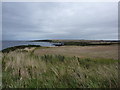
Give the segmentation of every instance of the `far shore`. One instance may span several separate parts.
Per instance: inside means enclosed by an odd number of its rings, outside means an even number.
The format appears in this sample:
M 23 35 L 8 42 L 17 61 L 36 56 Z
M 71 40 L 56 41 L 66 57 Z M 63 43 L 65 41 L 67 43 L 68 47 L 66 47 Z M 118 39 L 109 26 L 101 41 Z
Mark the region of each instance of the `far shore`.
M 52 40 L 48 39 L 49 40 L 34 40 L 30 42 L 45 42 L 58 43 L 53 45 L 58 46 L 72 46 L 70 45 L 75 46 L 87 46 L 100 45 L 106 45 L 119 44 L 120 43 L 119 40 L 60 40 L 59 39 L 57 40 L 58 39 L 54 40 L 50 39 Z

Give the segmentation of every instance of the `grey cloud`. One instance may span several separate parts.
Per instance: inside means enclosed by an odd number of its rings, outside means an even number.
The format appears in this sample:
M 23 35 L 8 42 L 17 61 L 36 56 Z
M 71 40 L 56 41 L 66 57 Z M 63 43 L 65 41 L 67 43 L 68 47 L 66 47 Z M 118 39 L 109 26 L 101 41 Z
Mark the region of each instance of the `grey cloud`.
M 83 2 L 77 3 L 73 3 L 53 2 L 55 3 L 49 2 L 45 3 L 41 2 L 42 3 L 18 2 L 14 3 L 10 2 L 11 3 L 3 3 L 2 7 L 3 11 L 3 23 L 2 21 L 3 29 L 3 39 L 7 40 L 9 39 L 13 40 L 18 39 L 16 40 L 39 39 L 117 39 L 118 27 L 117 28 L 118 21 L 117 23 L 118 18 L 117 15 L 118 13 L 117 8 L 118 10 L 117 3 L 112 2 L 102 2 L 104 3 L 96 2 L 81 3 Z

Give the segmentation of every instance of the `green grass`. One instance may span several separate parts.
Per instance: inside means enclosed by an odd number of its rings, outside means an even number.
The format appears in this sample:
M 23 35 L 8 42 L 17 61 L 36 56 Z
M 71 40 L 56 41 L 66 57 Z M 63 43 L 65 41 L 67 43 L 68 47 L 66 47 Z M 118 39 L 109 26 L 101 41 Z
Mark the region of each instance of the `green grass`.
M 28 52 L 22 52 L 12 51 L 14 52 L 5 53 L 3 54 L 2 59 L 3 79 L 3 88 L 117 88 L 118 86 L 118 62 L 117 60 L 107 59 L 98 58 L 98 59 L 83 58 L 73 57 L 68 57 L 60 55 L 45 55 L 41 56 L 32 54 L 34 53 Z

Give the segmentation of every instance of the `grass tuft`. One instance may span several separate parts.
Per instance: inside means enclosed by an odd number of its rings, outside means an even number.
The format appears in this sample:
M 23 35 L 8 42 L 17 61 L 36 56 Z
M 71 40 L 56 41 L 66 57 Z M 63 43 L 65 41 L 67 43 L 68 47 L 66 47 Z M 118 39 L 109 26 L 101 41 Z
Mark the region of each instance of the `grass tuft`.
M 72 57 L 68 57 L 61 55 L 46 55 L 48 54 L 41 56 L 33 54 L 35 53 L 27 52 L 17 52 L 15 49 L 15 51 L 7 53 L 3 53 L 2 58 L 3 79 L 3 88 L 117 88 L 118 86 L 118 60 L 108 59 L 96 58 L 98 59 L 84 58 Z

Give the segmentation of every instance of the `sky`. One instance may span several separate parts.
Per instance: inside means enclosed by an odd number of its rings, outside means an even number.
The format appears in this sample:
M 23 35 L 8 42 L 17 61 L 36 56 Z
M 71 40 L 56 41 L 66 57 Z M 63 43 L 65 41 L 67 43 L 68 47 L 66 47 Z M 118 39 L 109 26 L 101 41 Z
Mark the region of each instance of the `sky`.
M 5 40 L 33 40 L 52 39 L 76 39 L 95 40 L 114 40 L 118 39 L 118 3 L 116 2 L 3 2 L 2 5 L 2 39 Z

